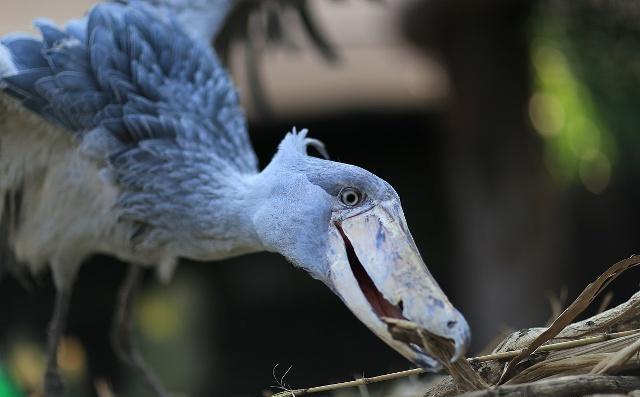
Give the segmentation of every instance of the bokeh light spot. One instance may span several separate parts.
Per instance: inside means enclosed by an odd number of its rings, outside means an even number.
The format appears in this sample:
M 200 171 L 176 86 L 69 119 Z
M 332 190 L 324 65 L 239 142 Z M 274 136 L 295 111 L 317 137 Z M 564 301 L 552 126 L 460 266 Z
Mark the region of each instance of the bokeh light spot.
M 531 98 L 529 102 L 529 113 L 532 123 L 538 132 L 544 136 L 549 136 L 558 135 L 565 124 L 565 113 L 561 103 L 552 96 L 541 93 L 535 93 Z
M 588 190 L 595 194 L 602 194 L 609 184 L 611 177 L 611 164 L 607 157 L 602 152 L 590 152 L 584 156 L 580 164 L 579 173 L 581 181 Z
M 44 354 L 40 346 L 31 341 L 25 340 L 16 340 L 13 344 L 8 357 L 8 365 L 11 378 L 16 380 L 22 389 L 27 390 L 42 390 L 42 375 L 45 369 L 45 361 Z
M 139 306 L 139 322 L 140 330 L 145 338 L 148 338 L 154 342 L 165 342 L 177 336 L 180 330 L 180 316 L 178 304 L 168 296 L 157 291 L 150 291 L 142 297 Z
M 70 337 L 64 337 L 61 341 L 58 351 L 58 362 L 61 370 L 66 378 L 74 380 L 82 379 L 85 375 L 87 363 L 86 354 L 84 347 L 80 341 L 76 338 Z

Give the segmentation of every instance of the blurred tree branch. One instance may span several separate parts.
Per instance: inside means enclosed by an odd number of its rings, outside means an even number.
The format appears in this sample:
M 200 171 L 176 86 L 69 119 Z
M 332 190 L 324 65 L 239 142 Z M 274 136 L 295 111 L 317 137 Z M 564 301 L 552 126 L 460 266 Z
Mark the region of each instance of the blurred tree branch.
M 262 117 L 268 117 L 271 112 L 269 104 L 263 89 L 259 75 L 259 69 L 264 51 L 271 46 L 279 46 L 290 49 L 295 49 L 296 45 L 293 36 L 293 29 L 298 29 L 303 31 L 316 51 L 329 63 L 336 63 L 339 59 L 339 55 L 335 47 L 328 39 L 313 13 L 310 0 L 236 0 L 234 5 L 223 27 L 217 36 L 214 43 L 218 53 L 224 62 L 228 65 L 231 49 L 234 42 L 241 42 L 245 44 L 245 69 L 251 89 L 251 97 L 258 112 Z M 297 24 L 291 23 L 297 20 Z

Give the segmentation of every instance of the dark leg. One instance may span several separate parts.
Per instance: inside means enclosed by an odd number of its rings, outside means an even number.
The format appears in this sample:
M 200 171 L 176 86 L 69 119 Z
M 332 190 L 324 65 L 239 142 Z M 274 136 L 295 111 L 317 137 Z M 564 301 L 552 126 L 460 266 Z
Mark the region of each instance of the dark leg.
M 44 381 L 44 389 L 45 397 L 59 397 L 63 396 L 64 390 L 63 384 L 58 370 L 57 357 L 58 345 L 63 334 L 67 316 L 71 292 L 70 289 L 62 289 L 57 291 L 55 299 L 55 303 L 53 316 L 49 324 L 47 344 L 47 363 Z
M 133 332 L 133 323 L 131 314 L 134 293 L 141 274 L 141 268 L 135 265 L 130 265 L 127 275 L 121 288 L 118 295 L 116 310 L 112 332 L 112 340 L 116 353 L 121 360 L 137 372 L 145 382 L 154 392 L 158 397 L 168 397 L 167 393 L 154 373 L 147 366 L 135 342 Z

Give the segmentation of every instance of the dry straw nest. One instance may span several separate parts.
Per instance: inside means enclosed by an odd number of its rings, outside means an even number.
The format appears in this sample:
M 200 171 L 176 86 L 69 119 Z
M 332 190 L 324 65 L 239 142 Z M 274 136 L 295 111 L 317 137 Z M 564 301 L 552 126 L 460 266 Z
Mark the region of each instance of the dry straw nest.
M 449 341 L 432 335 L 414 323 L 395 319 L 387 319 L 388 326 L 395 338 L 420 344 L 443 363 L 449 375 L 423 393 L 425 397 L 460 396 L 468 397 L 503 396 L 515 397 L 536 396 L 572 397 L 577 396 L 609 395 L 640 396 L 640 290 L 619 306 L 600 312 L 589 319 L 573 322 L 614 279 L 630 268 L 640 265 L 640 256 L 634 256 L 615 264 L 585 288 L 578 298 L 551 322 L 548 327 L 524 329 L 513 333 L 500 341 L 490 354 L 449 363 L 452 347 Z M 395 379 L 421 373 L 421 368 L 336 384 L 276 393 L 273 397 L 292 397 Z

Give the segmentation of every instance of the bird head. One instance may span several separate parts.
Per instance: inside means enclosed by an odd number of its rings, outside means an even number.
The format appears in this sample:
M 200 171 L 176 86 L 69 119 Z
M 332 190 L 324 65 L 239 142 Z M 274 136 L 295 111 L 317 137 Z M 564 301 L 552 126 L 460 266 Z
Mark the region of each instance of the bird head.
M 253 220 L 259 237 L 267 250 L 278 252 L 328 286 L 364 324 L 389 345 L 411 361 L 426 369 L 439 369 L 440 364 L 419 346 L 394 339 L 388 330 L 384 317 L 410 320 L 436 336 L 448 339 L 454 344 L 453 362 L 463 355 L 470 341 L 469 327 L 461 313 L 454 308 L 425 265 L 409 231 L 397 193 L 388 183 L 362 168 L 309 156 L 305 153 L 307 145 L 315 145 L 323 152 L 323 148 L 318 141 L 306 138 L 305 130 L 299 134 L 294 131 L 285 137 L 272 161 L 262 173 L 262 191 L 267 198 L 255 213 Z

